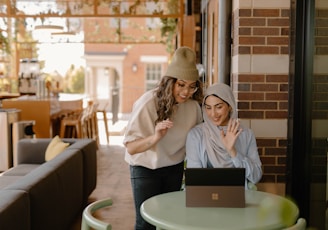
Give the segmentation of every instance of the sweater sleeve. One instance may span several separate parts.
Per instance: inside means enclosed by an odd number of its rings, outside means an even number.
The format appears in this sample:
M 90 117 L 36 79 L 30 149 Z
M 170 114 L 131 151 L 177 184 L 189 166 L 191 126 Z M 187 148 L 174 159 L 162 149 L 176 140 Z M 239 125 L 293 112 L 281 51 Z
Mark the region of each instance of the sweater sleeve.
M 203 168 L 205 159 L 202 156 L 202 142 L 201 131 L 200 124 L 189 131 L 186 141 L 186 152 L 187 168 Z
M 134 104 L 129 121 L 124 134 L 123 144 L 134 140 L 139 138 L 143 138 L 153 134 L 155 127 L 155 121 L 157 116 L 156 112 L 156 108 L 151 91 L 149 91 L 137 100 Z
M 252 131 L 248 129 L 247 133 L 243 139 L 239 146 L 244 146 L 241 148 L 237 148 L 237 156 L 234 158 L 232 158 L 233 163 L 235 167 L 244 168 L 246 169 L 246 179 L 251 182 L 255 184 L 259 182 L 262 176 L 262 166 L 258 152 L 258 150 L 255 137 Z

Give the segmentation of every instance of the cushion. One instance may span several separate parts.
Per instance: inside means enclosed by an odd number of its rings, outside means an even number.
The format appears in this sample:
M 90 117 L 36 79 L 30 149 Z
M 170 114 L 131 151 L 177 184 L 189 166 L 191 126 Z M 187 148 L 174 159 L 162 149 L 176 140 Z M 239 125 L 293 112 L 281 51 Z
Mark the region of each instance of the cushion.
M 47 147 L 45 154 L 45 161 L 48 161 L 52 159 L 59 154 L 65 149 L 69 146 L 69 143 L 66 143 L 61 140 L 57 134 L 51 141 Z
M 15 182 L 19 179 L 23 177 L 24 176 L 0 176 L 0 192 L 1 194 L 1 190 L 9 185 L 13 184 Z M 1 206 L 2 200 L 0 200 L 0 211 L 2 207 Z
M 40 164 L 20 164 L 7 170 L 2 173 L 3 176 L 23 176 L 27 174 L 36 168 L 40 166 Z

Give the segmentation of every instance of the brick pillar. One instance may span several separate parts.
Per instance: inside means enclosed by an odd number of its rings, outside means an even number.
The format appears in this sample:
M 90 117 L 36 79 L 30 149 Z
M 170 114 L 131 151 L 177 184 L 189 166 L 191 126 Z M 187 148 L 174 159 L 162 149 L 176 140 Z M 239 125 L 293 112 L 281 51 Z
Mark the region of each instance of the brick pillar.
M 233 34 L 232 65 L 232 73 L 231 84 L 237 100 L 239 117 L 241 118 L 242 124 L 250 128 L 254 131 L 256 137 L 260 155 L 263 165 L 263 170 L 264 174 L 261 182 L 275 182 L 273 183 L 285 182 L 286 159 L 288 100 L 289 46 L 289 14 L 290 12 L 289 1 L 258 1 L 256 5 L 251 1 L 235 0 L 233 6 L 232 30 Z

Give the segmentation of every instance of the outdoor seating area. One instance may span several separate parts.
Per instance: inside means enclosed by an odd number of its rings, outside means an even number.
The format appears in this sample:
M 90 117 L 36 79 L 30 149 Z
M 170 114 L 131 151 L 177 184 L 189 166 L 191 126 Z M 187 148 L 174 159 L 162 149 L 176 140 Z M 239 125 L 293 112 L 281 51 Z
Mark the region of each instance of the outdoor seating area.
M 99 168 L 98 174 L 97 185 L 93 193 L 90 194 L 89 201 L 90 207 L 91 209 L 91 203 L 95 202 L 97 205 L 97 201 L 110 197 L 111 201 L 113 202 L 114 206 L 103 210 L 99 210 L 95 216 L 93 222 L 95 223 L 94 225 L 90 224 L 90 226 L 98 226 L 100 222 L 104 226 L 117 226 L 117 220 L 113 221 L 111 218 L 112 214 L 116 209 L 121 210 L 126 214 L 127 211 L 123 208 L 121 204 L 122 200 L 126 199 L 126 195 L 122 195 L 122 197 L 116 193 L 110 192 L 111 190 L 106 189 L 106 178 L 107 173 L 104 170 L 105 165 L 98 164 Z M 120 149 L 119 154 L 115 156 L 111 156 L 110 159 L 113 160 L 112 157 L 121 158 L 117 164 L 119 165 L 124 164 L 122 156 L 124 153 L 124 149 L 122 146 L 122 138 L 124 127 L 127 121 L 121 120 L 117 123 L 115 127 L 111 125 L 111 120 L 108 121 L 109 128 L 115 136 L 111 136 L 111 146 L 121 146 Z M 104 120 L 98 119 L 99 133 L 99 139 L 101 148 L 98 153 L 102 155 L 106 148 L 103 147 L 107 145 L 106 136 L 104 132 L 105 128 L 103 124 Z M 131 207 L 128 210 L 129 215 L 133 215 L 133 210 L 131 189 L 128 178 L 128 168 L 123 166 L 125 177 L 124 188 L 130 195 L 129 202 Z M 284 195 L 283 187 L 281 190 L 276 186 L 270 184 L 274 187 L 270 189 L 270 185 L 260 184 L 258 187 L 261 191 L 267 191 L 271 193 Z M 74 225 L 71 230 L 78 230 L 82 226 L 84 215 L 80 214 L 82 215 L 76 219 Z M 117 178 L 123 175 L 114 173 L 108 182 L 112 182 L 116 180 L 121 180 Z M 132 227 L 133 220 L 126 222 Z M 111 147 L 106 151 L 110 151 Z M 116 213 L 114 216 L 120 215 Z M 96 206 L 100 208 L 102 206 Z M 74 139 L 77 137 L 75 135 Z
M 166 230 L 187 228 L 193 230 L 243 228 L 274 229 L 328 229 L 328 64 L 328 0 L 247 0 L 222 1 L 218 0 L 33 0 L 25 1 L 1 0 L 0 5 L 0 195 L 0 229 L 14 222 L 12 229 L 37 230 L 53 221 L 59 224 L 53 226 L 61 230 L 76 230 L 89 227 L 82 223 L 82 210 L 89 205 L 87 218 L 96 225 L 104 220 L 104 228 L 123 229 L 146 229 L 150 225 Z M 191 211 L 183 206 L 184 194 L 163 197 L 158 194 L 179 190 L 182 175 L 182 191 L 186 183 L 186 168 L 245 168 L 245 180 L 240 186 L 257 192 L 247 192 L 245 209 Z M 71 147 L 86 140 L 92 142 L 97 159 L 97 180 L 85 197 L 80 199 L 86 174 L 81 172 L 88 163 Z M 278 211 L 277 207 L 266 211 L 272 215 L 258 224 L 253 219 L 260 206 L 274 207 L 266 198 L 273 194 L 295 203 L 298 213 L 286 223 L 289 207 Z M 42 140 L 58 140 L 69 140 L 69 147 L 50 161 L 45 160 L 46 144 L 39 145 Z M 176 177 L 173 185 L 162 178 L 158 179 L 156 171 Z M 58 205 L 67 198 L 73 205 L 63 212 Z M 68 217 L 58 220 L 49 216 L 52 210 Z M 56 192 L 65 198 L 48 200 L 46 196 Z M 223 199 L 221 194 L 215 192 L 207 196 L 214 200 Z M 56 207 L 43 213 L 38 208 L 47 206 L 41 202 Z M 68 229 L 68 220 L 73 221 L 77 213 L 75 229 Z M 231 218 L 236 212 L 240 221 L 231 225 Z M 144 179 L 153 177 L 153 183 L 142 183 Z M 20 169 L 27 175 L 12 175 Z M 217 182 L 218 175 L 213 178 L 196 175 Z M 22 222 L 15 222 L 22 215 Z M 217 220 L 226 224 L 219 226 Z M 164 211 L 170 206 L 172 211 Z

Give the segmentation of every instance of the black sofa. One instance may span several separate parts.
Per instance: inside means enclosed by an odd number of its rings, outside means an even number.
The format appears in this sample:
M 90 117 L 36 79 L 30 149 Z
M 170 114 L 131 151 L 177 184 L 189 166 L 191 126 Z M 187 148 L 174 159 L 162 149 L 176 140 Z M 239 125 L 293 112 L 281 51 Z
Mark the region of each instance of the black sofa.
M 4 172 L 0 176 L 0 229 L 3 230 L 62 230 L 69 229 L 87 204 L 89 196 L 96 187 L 97 177 L 97 149 L 96 142 L 91 139 L 63 139 L 64 142 L 70 143 L 70 145 L 58 155 L 49 161 L 45 161 L 45 152 L 49 143 L 52 139 L 23 139 L 18 142 L 17 153 L 17 159 L 18 165 Z

